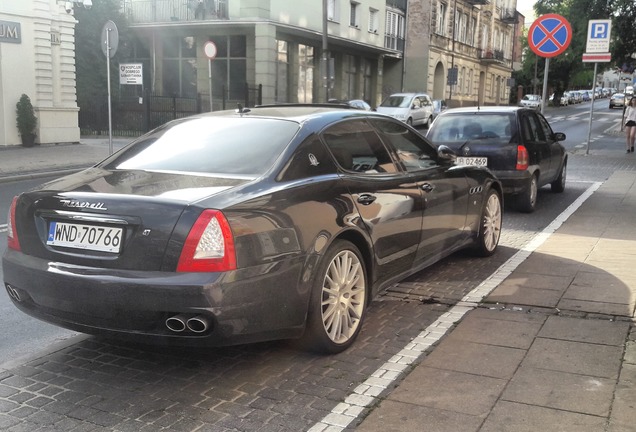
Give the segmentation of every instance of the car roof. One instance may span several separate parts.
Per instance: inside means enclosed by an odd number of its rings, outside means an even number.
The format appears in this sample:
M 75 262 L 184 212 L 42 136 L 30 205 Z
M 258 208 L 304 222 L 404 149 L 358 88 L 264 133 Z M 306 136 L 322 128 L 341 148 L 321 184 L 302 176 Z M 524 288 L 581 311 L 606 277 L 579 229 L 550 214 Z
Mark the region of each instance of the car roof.
M 261 118 L 280 119 L 294 121 L 300 123 L 313 119 L 322 119 L 326 121 L 335 121 L 339 119 L 359 116 L 385 118 L 392 118 L 383 114 L 364 110 L 356 109 L 344 104 L 290 104 L 266 105 L 246 108 L 242 108 L 242 113 L 238 109 L 232 110 L 224 110 L 198 114 L 190 117 L 194 118 L 217 117 L 228 117 L 238 118 L 242 117 L 251 118 Z
M 515 113 L 519 111 L 526 111 L 537 112 L 528 108 L 515 106 L 487 106 L 485 107 L 467 107 L 455 108 L 449 109 L 444 112 L 444 115 L 454 114 L 461 113 L 476 113 L 474 114 L 483 113 Z
M 392 93 L 390 96 L 390 97 L 395 96 L 407 96 L 424 95 L 429 96 L 427 93 L 423 92 L 403 92 L 399 93 Z

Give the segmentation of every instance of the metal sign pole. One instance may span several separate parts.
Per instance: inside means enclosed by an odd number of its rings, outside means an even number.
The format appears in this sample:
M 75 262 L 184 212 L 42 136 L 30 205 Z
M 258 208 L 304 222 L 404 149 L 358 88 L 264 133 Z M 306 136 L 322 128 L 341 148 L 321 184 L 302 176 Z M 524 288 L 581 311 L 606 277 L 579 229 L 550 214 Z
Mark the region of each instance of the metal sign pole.
M 107 64 L 107 82 L 108 104 L 108 111 L 109 133 L 109 154 L 111 155 L 113 154 L 112 131 L 112 119 L 111 96 L 110 68 L 110 33 L 111 29 L 109 27 L 106 32 L 106 48 L 108 55 L 106 56 Z
M 550 58 L 548 57 L 545 61 L 544 78 L 542 94 L 541 113 L 544 115 L 547 98 L 548 75 L 549 71 Z M 556 94 L 555 97 L 556 99 Z
M 586 155 L 588 155 L 590 146 L 591 132 L 593 116 L 595 96 L 597 68 L 598 64 L 596 61 L 594 64 L 594 72 L 593 79 L 592 94 L 590 111 L 589 120 L 588 131 L 588 135 L 586 147 Z
M 209 88 L 210 112 L 214 111 L 213 110 L 213 105 L 212 84 L 212 59 L 208 59 L 208 68 Z

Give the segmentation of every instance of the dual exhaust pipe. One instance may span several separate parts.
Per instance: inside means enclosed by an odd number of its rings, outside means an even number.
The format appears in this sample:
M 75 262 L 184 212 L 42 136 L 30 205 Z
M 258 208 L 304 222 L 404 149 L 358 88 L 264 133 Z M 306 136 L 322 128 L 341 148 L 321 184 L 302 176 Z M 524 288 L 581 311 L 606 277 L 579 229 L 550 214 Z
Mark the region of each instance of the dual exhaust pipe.
M 206 332 L 209 328 L 209 319 L 203 315 L 179 314 L 168 318 L 165 322 L 166 327 L 173 332 L 180 333 L 187 330 L 198 334 Z

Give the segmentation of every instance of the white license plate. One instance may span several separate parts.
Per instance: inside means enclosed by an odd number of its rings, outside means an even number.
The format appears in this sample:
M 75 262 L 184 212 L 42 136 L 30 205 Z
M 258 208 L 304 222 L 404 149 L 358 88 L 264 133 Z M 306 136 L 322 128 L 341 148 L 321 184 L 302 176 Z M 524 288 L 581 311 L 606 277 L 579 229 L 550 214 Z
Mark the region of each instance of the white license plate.
M 456 165 L 471 166 L 487 166 L 488 161 L 487 157 L 457 157 L 456 160 Z
M 51 222 L 47 240 L 48 245 L 80 249 L 117 253 L 120 251 L 121 247 L 123 232 L 122 228 L 58 222 Z

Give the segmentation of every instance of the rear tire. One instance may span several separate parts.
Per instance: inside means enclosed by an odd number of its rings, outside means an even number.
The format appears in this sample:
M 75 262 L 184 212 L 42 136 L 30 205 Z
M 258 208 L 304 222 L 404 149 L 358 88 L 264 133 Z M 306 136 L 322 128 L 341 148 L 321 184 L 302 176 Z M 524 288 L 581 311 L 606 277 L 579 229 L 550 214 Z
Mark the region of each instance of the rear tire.
M 558 177 L 551 184 L 551 191 L 555 193 L 560 193 L 564 192 L 566 184 L 567 168 L 567 164 L 568 163 L 564 162 L 560 173 Z
M 527 188 L 522 192 L 517 195 L 516 200 L 516 205 L 517 209 L 521 212 L 527 213 L 531 213 L 535 210 L 538 191 L 538 180 L 536 175 L 533 175 L 530 180 Z
M 354 341 L 360 332 L 366 312 L 366 307 L 369 290 L 365 265 L 362 255 L 357 247 L 350 242 L 342 240 L 336 240 L 323 257 L 316 272 L 316 279 L 311 293 L 306 330 L 302 340 L 303 346 L 310 350 L 325 353 L 339 353 L 348 348 Z
M 433 120 L 432 117 L 428 117 L 427 121 L 426 119 L 425 127 L 426 129 L 430 129 L 431 125 Z
M 412 118 L 408 118 L 406 122 L 407 125 L 412 126 L 413 126 L 413 122 Z
M 493 255 L 496 250 L 500 238 L 502 222 L 502 202 L 501 197 L 496 190 L 490 189 L 487 193 L 482 209 L 479 222 L 480 226 L 473 250 L 476 256 L 486 257 Z

